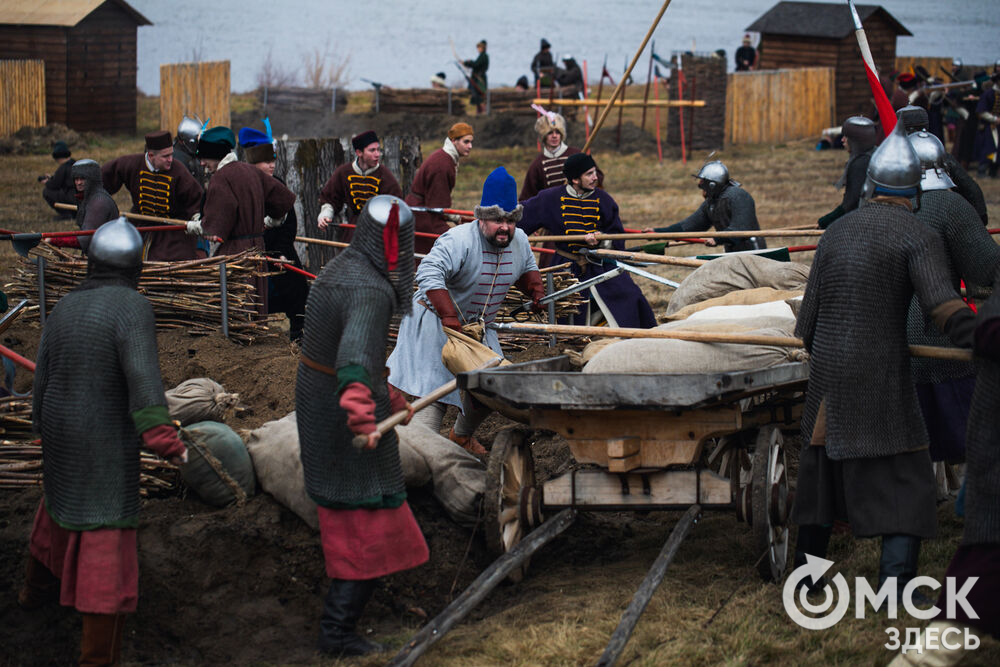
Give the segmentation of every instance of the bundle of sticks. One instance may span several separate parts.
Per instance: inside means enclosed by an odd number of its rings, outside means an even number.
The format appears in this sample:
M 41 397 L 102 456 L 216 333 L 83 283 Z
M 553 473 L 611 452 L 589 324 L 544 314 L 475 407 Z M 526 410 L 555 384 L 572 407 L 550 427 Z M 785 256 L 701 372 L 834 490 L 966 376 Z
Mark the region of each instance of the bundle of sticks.
M 246 344 L 273 333 L 267 326 L 268 319 L 258 319 L 256 315 L 254 277 L 271 274 L 259 253 L 249 251 L 239 254 L 176 262 L 145 262 L 138 290 L 148 298 L 154 310 L 158 329 L 186 329 L 190 334 L 203 335 L 220 330 L 222 307 L 219 264 L 226 261 L 228 326 L 231 340 Z M 45 282 L 46 312 L 50 312 L 59 299 L 81 283 L 86 274 L 87 262 L 73 250 L 42 244 L 30 252 L 45 259 Z M 38 299 L 37 265 L 28 260 L 23 260 L 12 282 L 6 289 L 13 299 L 26 298 L 36 304 Z M 38 305 L 27 308 L 27 317 L 39 317 Z

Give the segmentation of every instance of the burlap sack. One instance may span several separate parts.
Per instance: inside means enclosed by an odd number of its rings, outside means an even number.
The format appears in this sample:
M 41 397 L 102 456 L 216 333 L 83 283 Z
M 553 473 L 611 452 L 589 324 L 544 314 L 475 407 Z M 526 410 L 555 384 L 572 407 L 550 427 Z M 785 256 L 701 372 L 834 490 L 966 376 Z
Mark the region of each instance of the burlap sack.
M 634 372 L 699 373 L 753 370 L 804 359 L 804 350 L 766 345 L 752 345 L 721 343 L 706 343 L 667 339 L 630 339 L 619 341 L 600 350 L 583 369 L 583 373 L 627 373 Z M 793 335 L 795 319 L 784 317 L 756 317 L 732 320 L 712 320 L 671 322 L 656 328 L 667 330 L 716 332 L 785 337 Z
M 789 327 L 794 330 L 795 317 L 791 307 L 783 300 L 744 305 L 717 305 L 694 312 L 684 321 L 688 323 L 712 321 L 733 320 L 743 321 L 759 318 L 774 318 L 778 320 L 788 320 L 781 323 L 782 328 Z
M 180 471 L 186 485 L 207 503 L 214 506 L 223 507 L 235 502 L 241 504 L 255 492 L 256 482 L 254 467 L 246 447 L 239 435 L 226 425 L 215 421 L 203 421 L 184 427 L 179 434 L 188 449 L 188 462 L 180 465 Z
M 182 426 L 203 421 L 225 421 L 226 413 L 234 408 L 239 402 L 239 395 L 235 393 L 227 393 L 223 386 L 208 378 L 195 378 L 184 381 L 172 389 L 165 392 L 168 410 L 172 419 L 179 421 Z
M 723 295 L 688 305 L 664 318 L 673 321 L 682 320 L 699 311 L 717 306 L 740 305 L 749 305 L 791 299 L 802 296 L 804 292 L 800 290 L 780 290 L 769 287 L 760 287 L 756 288 L 737 290 Z
M 498 354 L 485 345 L 464 334 L 447 327 L 442 327 L 448 337 L 442 349 L 442 361 L 445 367 L 453 374 L 474 370 L 497 358 Z M 477 399 L 494 410 L 515 421 L 522 423 L 528 423 L 529 415 L 527 410 L 516 408 L 498 400 L 473 392 Z M 510 361 L 503 359 L 497 366 L 511 365 Z
M 685 279 L 671 297 L 666 312 L 668 317 L 687 306 L 734 291 L 762 287 L 770 287 L 781 290 L 803 290 L 808 279 L 809 265 L 790 262 L 780 262 L 750 254 L 733 253 L 711 261 L 698 268 Z
M 450 516 L 461 525 L 474 525 L 485 486 L 485 467 L 483 463 L 451 441 L 419 424 L 395 427 L 399 442 L 399 453 L 406 486 L 412 488 L 433 483 L 433 493 Z M 248 434 L 246 446 L 252 458 L 262 489 L 292 511 L 314 529 L 319 530 L 316 506 L 306 492 L 301 461 L 295 411 L 279 420 L 269 422 Z

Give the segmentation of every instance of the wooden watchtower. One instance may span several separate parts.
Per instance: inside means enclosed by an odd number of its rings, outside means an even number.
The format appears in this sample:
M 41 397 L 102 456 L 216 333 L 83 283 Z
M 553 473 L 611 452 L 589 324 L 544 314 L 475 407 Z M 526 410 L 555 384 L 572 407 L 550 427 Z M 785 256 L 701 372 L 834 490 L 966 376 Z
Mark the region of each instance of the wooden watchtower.
M 836 118 L 839 123 L 851 115 L 871 113 L 873 109 L 870 90 L 856 38 L 852 16 L 847 3 L 793 2 L 779 2 L 745 29 L 761 33 L 757 69 L 773 69 L 824 66 L 835 68 Z M 883 78 L 895 67 L 897 36 L 913 36 L 903 25 L 883 8 L 876 5 L 856 5 L 878 71 Z
M 46 115 L 48 123 L 61 123 L 79 131 L 135 133 L 136 129 L 137 28 L 152 23 L 122 0 L 3 0 L 0 4 L 0 59 L 45 60 Z

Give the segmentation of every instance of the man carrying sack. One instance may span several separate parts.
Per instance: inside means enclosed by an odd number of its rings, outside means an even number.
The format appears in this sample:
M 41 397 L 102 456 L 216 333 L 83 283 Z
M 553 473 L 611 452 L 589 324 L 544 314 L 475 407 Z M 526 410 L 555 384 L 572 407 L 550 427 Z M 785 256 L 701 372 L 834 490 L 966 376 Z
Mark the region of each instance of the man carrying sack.
M 516 183 L 503 167 L 498 167 L 486 178 L 480 205 L 475 208 L 476 222 L 452 228 L 441 236 L 421 263 L 416 274 L 418 290 L 414 297 L 413 312 L 402 319 L 396 346 L 389 358 L 390 384 L 411 395 L 423 396 L 454 378 L 442 361 L 441 352 L 449 338 L 443 328 L 466 333 L 480 340 L 498 355 L 503 356 L 496 332 L 485 328 L 495 317 L 511 285 L 515 284 L 534 301 L 536 311 L 541 309 L 539 301 L 544 295 L 544 287 L 526 235 L 515 226 L 523 210 L 517 199 Z M 449 434 L 450 439 L 474 454 L 483 455 L 487 452 L 472 435 L 490 410 L 471 397 L 456 390 L 417 415 L 416 419 L 438 433 L 448 404 L 455 405 L 462 411 Z

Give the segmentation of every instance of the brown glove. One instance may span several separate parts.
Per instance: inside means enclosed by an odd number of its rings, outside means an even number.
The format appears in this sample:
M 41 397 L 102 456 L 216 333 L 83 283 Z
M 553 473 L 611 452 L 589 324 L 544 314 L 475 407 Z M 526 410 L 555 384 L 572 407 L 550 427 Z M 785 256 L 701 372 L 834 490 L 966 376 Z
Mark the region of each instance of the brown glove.
M 447 289 L 435 289 L 426 291 L 426 295 L 434 310 L 438 315 L 441 320 L 443 326 L 450 328 L 457 331 L 461 331 L 461 324 L 453 302 Z
M 545 291 L 539 270 L 534 270 L 524 273 L 516 282 L 517 287 L 529 297 L 532 299 L 532 310 L 535 312 L 542 312 L 544 308 L 540 301 L 545 295 Z

